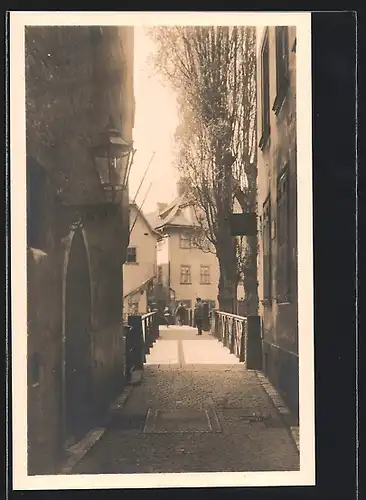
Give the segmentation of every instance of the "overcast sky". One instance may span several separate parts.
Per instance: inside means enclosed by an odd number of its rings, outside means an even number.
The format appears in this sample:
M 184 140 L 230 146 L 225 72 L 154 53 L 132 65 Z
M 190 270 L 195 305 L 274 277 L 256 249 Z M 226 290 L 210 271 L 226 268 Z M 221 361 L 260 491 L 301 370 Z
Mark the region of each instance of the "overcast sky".
M 178 119 L 175 96 L 174 92 L 161 82 L 161 78 L 150 65 L 148 61 L 150 55 L 154 50 L 154 44 L 147 35 L 144 28 L 135 26 L 135 49 L 134 80 L 136 107 L 134 135 L 134 142 L 137 150 L 130 176 L 130 198 L 134 197 L 154 150 L 155 154 L 148 173 L 137 197 L 137 203 L 141 204 L 151 181 L 153 183 L 142 209 L 146 213 L 154 210 L 158 201 L 171 201 L 176 195 L 176 184 L 178 176 L 173 164 L 174 159 L 173 148 L 173 138 Z

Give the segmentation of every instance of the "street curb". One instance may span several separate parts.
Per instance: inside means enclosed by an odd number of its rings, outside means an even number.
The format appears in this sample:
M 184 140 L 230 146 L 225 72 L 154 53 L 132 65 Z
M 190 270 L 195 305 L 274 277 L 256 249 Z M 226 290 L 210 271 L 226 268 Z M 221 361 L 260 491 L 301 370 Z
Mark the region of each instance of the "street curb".
M 256 374 L 259 380 L 260 384 L 269 397 L 279 413 L 280 413 L 281 417 L 285 417 L 291 414 L 291 413 L 278 392 L 263 373 L 256 370 Z M 298 452 L 300 452 L 299 426 L 290 426 L 289 430 L 292 438 L 296 446 Z
M 104 423 L 103 427 L 98 427 L 91 430 L 82 440 L 71 447 L 67 450 L 69 457 L 61 468 L 59 474 L 70 474 L 73 468 L 77 465 L 104 434 L 113 417 L 114 412 L 122 409 L 126 403 L 134 387 L 142 382 L 143 376 L 143 370 L 138 370 L 140 371 L 133 372 L 131 381 L 126 386 L 122 392 L 109 407 L 108 415 Z

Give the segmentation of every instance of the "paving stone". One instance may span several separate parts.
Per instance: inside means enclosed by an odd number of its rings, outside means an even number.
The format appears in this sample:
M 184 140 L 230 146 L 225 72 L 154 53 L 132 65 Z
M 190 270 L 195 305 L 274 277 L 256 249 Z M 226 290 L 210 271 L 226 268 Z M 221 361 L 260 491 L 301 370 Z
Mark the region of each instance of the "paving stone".
M 102 437 L 73 470 L 73 474 L 125 473 L 213 472 L 299 470 L 299 454 L 289 431 L 254 370 L 246 371 L 242 365 L 197 364 L 193 366 L 188 365 L 170 366 L 149 365 L 145 367 L 143 380 L 140 385 L 134 387 L 123 408 L 113 412 L 112 422 Z M 163 334 L 170 341 L 169 335 L 192 335 L 192 331 L 181 332 L 169 327 Z M 213 342 L 211 337 L 206 344 Z

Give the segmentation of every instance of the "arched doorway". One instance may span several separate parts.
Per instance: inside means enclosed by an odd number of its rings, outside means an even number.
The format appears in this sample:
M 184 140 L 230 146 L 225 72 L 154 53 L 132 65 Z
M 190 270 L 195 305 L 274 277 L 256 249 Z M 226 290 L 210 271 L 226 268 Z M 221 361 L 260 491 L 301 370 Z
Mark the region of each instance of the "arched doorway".
M 67 264 L 65 295 L 65 413 L 66 440 L 76 441 L 85 435 L 92 425 L 91 418 L 91 401 L 92 397 L 91 384 L 91 292 L 88 257 L 82 230 L 77 228 L 73 236 Z

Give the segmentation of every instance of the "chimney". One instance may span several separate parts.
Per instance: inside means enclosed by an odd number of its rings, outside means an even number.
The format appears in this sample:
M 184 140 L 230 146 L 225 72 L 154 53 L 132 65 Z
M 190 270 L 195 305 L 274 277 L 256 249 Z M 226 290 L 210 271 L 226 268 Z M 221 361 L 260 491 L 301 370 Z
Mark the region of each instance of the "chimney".
M 182 196 L 186 191 L 186 182 L 181 179 L 177 183 L 177 190 L 178 196 Z
M 157 211 L 159 215 L 168 205 L 168 203 L 158 202 L 157 205 Z

